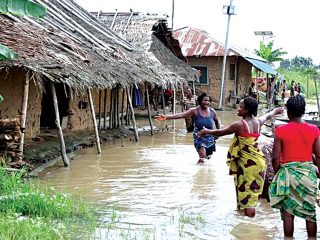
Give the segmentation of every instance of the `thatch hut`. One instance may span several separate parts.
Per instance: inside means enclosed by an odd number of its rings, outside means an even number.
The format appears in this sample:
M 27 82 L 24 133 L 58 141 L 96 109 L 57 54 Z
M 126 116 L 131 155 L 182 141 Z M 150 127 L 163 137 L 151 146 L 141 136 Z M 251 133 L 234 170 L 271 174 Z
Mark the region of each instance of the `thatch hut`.
M 128 94 L 127 87 L 137 84 L 142 81 L 156 82 L 162 80 L 157 74 L 144 66 L 138 60 L 142 58 L 138 52 L 133 51 L 134 47 L 108 28 L 102 25 L 93 17 L 83 9 L 70 0 L 56 1 L 41 1 L 36 1 L 47 8 L 47 13 L 43 19 L 32 19 L 28 17 L 17 17 L 9 14 L 0 16 L 0 43 L 7 46 L 16 52 L 19 57 L 14 61 L 0 61 L 0 83 L 1 95 L 6 99 L 0 104 L 1 118 L 17 118 L 21 134 L 18 138 L 18 156 L 22 156 L 25 137 L 33 137 L 40 133 L 40 129 L 57 127 L 61 142 L 61 147 L 65 164 L 69 165 L 65 155 L 62 128 L 65 127 L 69 130 L 76 130 L 90 128 L 95 125 L 95 115 L 94 106 L 91 96 L 91 89 L 122 89 L 123 93 Z M 99 153 L 99 137 L 95 127 L 98 151 Z

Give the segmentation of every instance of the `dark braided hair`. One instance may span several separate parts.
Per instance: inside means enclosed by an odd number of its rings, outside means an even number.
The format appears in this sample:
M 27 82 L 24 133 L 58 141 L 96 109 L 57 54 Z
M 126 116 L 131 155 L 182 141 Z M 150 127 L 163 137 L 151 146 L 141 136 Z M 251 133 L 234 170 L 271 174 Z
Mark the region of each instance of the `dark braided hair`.
M 208 93 L 202 93 L 201 95 L 197 97 L 197 104 L 200 105 L 201 105 L 201 103 L 204 97 L 209 97 L 209 101 L 211 102 L 212 100 L 210 96 L 208 95 L 206 94 Z
M 244 100 L 245 109 L 249 112 L 247 113 L 250 114 L 254 116 L 257 116 L 258 104 L 257 100 L 255 98 L 251 97 L 246 97 L 242 100 Z
M 286 103 L 287 113 L 289 118 L 297 117 L 301 117 L 305 114 L 305 110 L 306 104 L 303 96 L 299 95 L 289 97 L 289 98 Z

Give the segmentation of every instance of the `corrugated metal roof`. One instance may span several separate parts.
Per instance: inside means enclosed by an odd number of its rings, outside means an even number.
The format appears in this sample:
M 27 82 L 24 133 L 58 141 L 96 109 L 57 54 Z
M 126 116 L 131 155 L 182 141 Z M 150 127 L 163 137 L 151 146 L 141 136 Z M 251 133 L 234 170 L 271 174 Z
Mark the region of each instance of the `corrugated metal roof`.
M 278 72 L 274 69 L 268 64 L 265 62 L 255 59 L 253 59 L 245 57 L 246 60 L 248 61 L 254 66 L 264 72 L 267 73 L 274 75 L 276 75 Z
M 189 27 L 185 27 L 174 31 L 172 36 L 179 41 L 183 55 L 186 57 L 192 57 L 197 56 L 201 57 L 204 56 L 208 57 L 213 56 L 224 56 L 224 44 L 213 38 L 205 31 L 194 28 Z M 255 67 L 261 70 L 261 71 L 275 75 L 278 72 L 268 64 L 266 60 L 255 54 L 246 49 L 230 44 L 228 47 L 227 56 L 241 56 L 249 62 Z
M 184 27 L 173 32 L 173 37 L 179 41 L 183 53 L 185 57 L 200 56 L 224 56 L 224 44 L 223 44 L 209 35 L 206 31 L 190 27 Z M 262 61 L 265 62 L 267 61 L 246 49 L 230 44 L 227 52 L 227 56 L 233 56 L 235 55 L 245 57 Z

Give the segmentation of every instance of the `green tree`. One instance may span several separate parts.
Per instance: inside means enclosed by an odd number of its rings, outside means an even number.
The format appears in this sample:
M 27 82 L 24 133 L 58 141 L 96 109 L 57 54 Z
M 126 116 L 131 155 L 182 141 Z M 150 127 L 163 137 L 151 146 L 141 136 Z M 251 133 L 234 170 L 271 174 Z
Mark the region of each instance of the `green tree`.
M 282 61 L 283 60 L 282 56 L 287 54 L 287 52 L 282 50 L 282 48 L 276 49 L 274 51 L 273 46 L 274 42 L 272 41 L 271 40 L 268 44 L 264 44 L 264 42 L 260 42 L 260 46 L 259 50 L 256 49 L 254 50 L 257 55 L 263 58 L 268 61 L 268 63 L 272 64 L 272 66 L 274 62 Z
M 24 15 L 36 18 L 40 18 L 44 16 L 46 12 L 46 8 L 41 5 L 35 3 L 28 0 L 0 0 L 0 13 L 3 14 L 7 14 L 9 13 L 15 15 Z M 0 43 L 0 60 L 11 60 L 17 58 L 18 56 L 15 52 Z

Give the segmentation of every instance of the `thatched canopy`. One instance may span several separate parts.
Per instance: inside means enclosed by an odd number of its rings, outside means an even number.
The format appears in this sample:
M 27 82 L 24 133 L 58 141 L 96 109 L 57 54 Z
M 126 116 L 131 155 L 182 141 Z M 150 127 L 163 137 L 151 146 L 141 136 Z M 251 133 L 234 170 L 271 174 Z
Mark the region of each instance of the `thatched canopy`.
M 20 67 L 32 70 L 44 76 L 53 81 L 59 81 L 64 83 L 75 89 L 92 88 L 109 88 L 118 85 L 125 86 L 143 81 L 158 82 L 161 77 L 144 66 L 139 59 L 144 58 L 139 52 L 135 51 L 133 46 L 128 42 L 124 40 L 106 26 L 102 26 L 94 17 L 72 1 L 68 0 L 54 1 L 35 0 L 39 3 L 47 8 L 47 13 L 43 19 L 32 19 L 28 17 L 19 17 L 8 15 L 0 15 L 0 43 L 10 48 L 19 54 L 19 58 L 13 61 L 0 61 L 0 68 L 15 68 Z
M 180 81 L 186 82 L 187 81 L 192 81 L 196 79 L 197 71 L 189 66 L 188 66 L 180 50 L 179 42 L 172 37 L 172 32 L 170 28 L 168 28 L 167 23 L 166 16 L 153 15 L 143 14 L 135 12 L 125 13 L 122 12 L 110 13 L 97 12 L 92 14 L 94 15 L 107 26 L 111 28 L 136 48 L 141 53 L 147 56 L 144 59 L 142 63 L 150 70 L 161 75 L 163 79 L 168 81 L 174 84 Z

